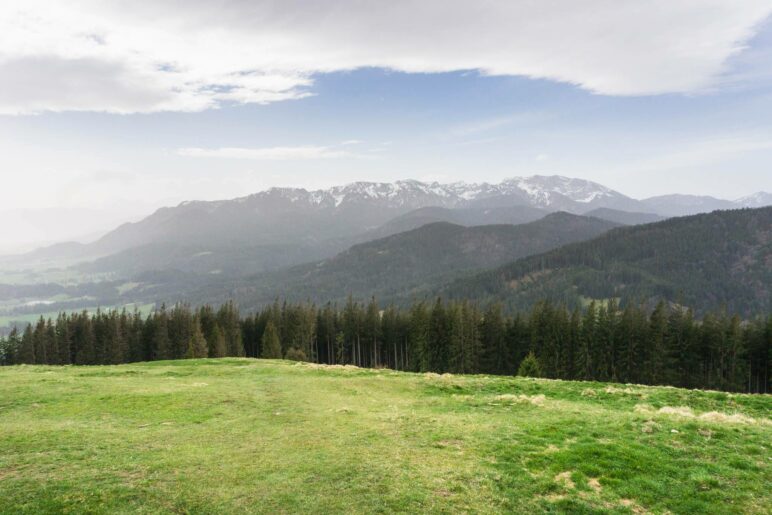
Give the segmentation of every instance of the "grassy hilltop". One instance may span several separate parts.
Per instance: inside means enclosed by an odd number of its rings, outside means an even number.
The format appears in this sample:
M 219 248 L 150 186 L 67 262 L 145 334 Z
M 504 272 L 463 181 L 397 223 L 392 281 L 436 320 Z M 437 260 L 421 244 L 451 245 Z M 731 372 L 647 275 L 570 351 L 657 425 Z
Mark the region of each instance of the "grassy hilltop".
M 92 512 L 189 513 L 404 512 L 703 513 L 769 513 L 772 505 L 772 397 L 651 387 L 477 376 L 426 375 L 244 359 L 220 359 L 92 367 L 19 366 L 0 369 L 0 513 Z

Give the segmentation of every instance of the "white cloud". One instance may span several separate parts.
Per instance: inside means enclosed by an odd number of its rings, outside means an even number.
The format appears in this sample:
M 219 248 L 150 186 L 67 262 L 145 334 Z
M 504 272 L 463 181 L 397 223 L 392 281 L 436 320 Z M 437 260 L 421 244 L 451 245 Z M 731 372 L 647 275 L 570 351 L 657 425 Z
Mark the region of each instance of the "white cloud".
M 281 2 L 250 0 L 155 0 L 151 2 L 89 0 L 29 0 L 0 3 L 0 113 L 17 114 L 53 110 L 85 110 L 114 112 L 195 111 L 215 107 L 224 102 L 265 103 L 309 96 L 314 74 L 373 66 L 408 72 L 436 72 L 474 70 L 493 75 L 516 75 L 567 82 L 600 94 L 638 95 L 693 91 L 712 86 L 728 58 L 739 51 L 758 25 L 772 10 L 769 0 L 595 0 L 489 1 L 467 0 L 337 1 L 285 0 Z
M 228 147 L 211 149 L 201 148 L 186 148 L 178 149 L 177 154 L 186 157 L 209 158 L 243 159 L 250 160 L 306 160 L 354 157 L 351 153 L 327 146 L 290 146 L 285 147 L 244 148 Z
M 628 171 L 646 172 L 659 171 L 669 171 L 693 167 L 698 167 L 725 162 L 734 158 L 752 153 L 772 150 L 772 136 L 747 135 L 728 137 L 719 137 L 696 141 L 680 141 L 670 152 L 662 151 L 655 157 L 641 160 L 623 167 Z

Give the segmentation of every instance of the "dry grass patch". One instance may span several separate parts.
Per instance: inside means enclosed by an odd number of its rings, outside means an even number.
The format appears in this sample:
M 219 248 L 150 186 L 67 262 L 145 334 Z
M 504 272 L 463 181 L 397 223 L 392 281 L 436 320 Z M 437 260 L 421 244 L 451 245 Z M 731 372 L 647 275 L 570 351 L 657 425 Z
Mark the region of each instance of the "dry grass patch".
M 588 481 L 588 486 L 596 493 L 600 494 L 602 490 L 602 486 L 600 484 L 599 480 L 596 478 L 590 478 Z
M 523 404 L 521 403 L 530 404 L 536 406 L 543 406 L 546 401 L 546 396 L 542 394 L 531 396 L 520 394 L 517 395 L 513 394 L 502 394 L 495 396 L 494 400 L 501 402 L 513 404 Z
M 575 488 L 575 484 L 571 478 L 572 472 L 570 471 L 565 471 L 558 474 L 554 477 L 554 481 L 559 484 L 570 490 Z
M 660 415 L 674 416 L 679 418 L 692 419 L 719 424 L 742 424 L 749 425 L 753 424 L 768 425 L 772 425 L 772 420 L 763 418 L 758 419 L 738 413 L 730 414 L 714 411 L 697 414 L 689 406 L 666 406 L 662 407 L 657 410 L 651 406 L 646 404 L 639 404 L 634 407 L 634 412 L 649 416 Z
M 603 391 L 608 394 L 615 395 L 629 395 L 638 397 L 642 399 L 648 398 L 649 394 L 628 386 L 621 388 L 610 385 L 605 387 Z
M 621 499 L 619 502 L 620 505 L 631 510 L 635 515 L 642 515 L 650 513 L 650 512 L 639 505 L 635 501 L 628 499 Z

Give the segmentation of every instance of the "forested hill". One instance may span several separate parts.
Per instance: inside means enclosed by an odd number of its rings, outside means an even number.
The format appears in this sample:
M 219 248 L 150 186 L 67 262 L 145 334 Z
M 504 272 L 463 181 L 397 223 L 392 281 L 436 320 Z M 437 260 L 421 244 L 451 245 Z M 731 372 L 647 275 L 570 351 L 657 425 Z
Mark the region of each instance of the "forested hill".
M 269 303 L 279 296 L 293 300 L 312 300 L 320 302 L 343 300 L 349 295 L 359 299 L 368 299 L 373 296 L 384 302 L 395 300 L 406 300 L 429 294 L 440 285 L 471 271 L 495 267 L 511 260 L 552 249 L 571 242 L 587 240 L 614 228 L 617 224 L 599 219 L 558 212 L 549 215 L 538 221 L 519 225 L 493 225 L 466 227 L 444 222 L 429 224 L 414 230 L 357 245 L 325 261 L 295 267 L 242 280 L 226 289 L 220 283 L 214 286 L 218 291 L 198 291 L 189 299 L 204 298 L 211 302 L 226 301 L 234 297 L 242 308 L 252 308 Z
M 756 209 L 731 210 L 671 219 L 647 225 L 617 228 L 592 240 L 574 244 L 516 261 L 494 270 L 455 282 L 440 291 L 448 297 L 503 301 L 508 307 L 526 307 L 543 298 L 576 306 L 593 299 L 619 298 L 622 303 L 663 299 L 691 307 L 700 312 L 725 307 L 731 311 L 748 315 L 772 311 L 772 207 Z

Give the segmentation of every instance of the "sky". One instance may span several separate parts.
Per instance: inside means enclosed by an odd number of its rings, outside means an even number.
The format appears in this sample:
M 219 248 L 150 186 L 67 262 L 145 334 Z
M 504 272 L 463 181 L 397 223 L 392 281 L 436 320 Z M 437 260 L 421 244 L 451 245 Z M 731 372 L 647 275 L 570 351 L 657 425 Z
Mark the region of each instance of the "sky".
M 0 200 L 1 251 L 73 238 L 84 239 L 182 200 L 233 198 L 274 186 L 324 187 L 356 181 L 389 181 L 411 178 L 428 181 L 497 182 L 512 176 L 556 174 L 593 180 L 635 198 L 672 193 L 702 194 L 733 199 L 761 190 L 772 191 L 772 4 L 767 0 L 584 0 L 428 0 L 366 1 L 157 0 L 149 3 L 118 0 L 6 0 L 0 4 Z

